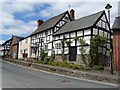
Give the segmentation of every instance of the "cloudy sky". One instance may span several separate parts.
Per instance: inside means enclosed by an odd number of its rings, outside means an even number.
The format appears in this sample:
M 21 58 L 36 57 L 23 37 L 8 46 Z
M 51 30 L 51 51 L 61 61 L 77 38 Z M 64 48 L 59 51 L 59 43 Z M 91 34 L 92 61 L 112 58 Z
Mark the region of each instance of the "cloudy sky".
M 94 13 L 98 12 L 102 10 L 106 10 L 104 8 L 108 2 L 109 3 L 112 5 L 111 14 L 111 24 L 112 24 L 116 16 L 118 16 L 118 0 L 107 0 L 105 3 L 105 0 L 101 1 L 103 0 L 97 1 L 91 0 L 91 2 L 90 2 L 86 0 L 82 1 L 83 0 L 69 0 L 69 3 L 68 0 L 51 0 L 53 1 L 47 0 L 43 0 L 45 1 L 39 0 L 4 0 L 0 2 L 0 11 L 3 13 L 0 13 L 0 44 L 4 42 L 6 40 L 10 39 L 12 35 L 24 36 L 25 37 L 31 34 L 37 27 L 37 20 L 40 19 L 44 20 L 44 21 L 49 19 L 54 16 L 59 14 L 65 11 L 73 8 L 75 11 L 75 18 L 77 19 Z M 70 4 L 70 9 L 69 7 Z M 41 1 L 43 2 L 40 2 Z

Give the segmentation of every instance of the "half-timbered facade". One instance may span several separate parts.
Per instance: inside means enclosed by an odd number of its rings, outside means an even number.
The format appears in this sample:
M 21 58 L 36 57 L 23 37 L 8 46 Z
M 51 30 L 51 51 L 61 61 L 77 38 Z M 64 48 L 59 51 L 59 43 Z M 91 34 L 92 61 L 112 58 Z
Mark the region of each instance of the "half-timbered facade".
M 23 37 L 16 36 L 12 35 L 12 38 L 8 40 L 2 44 L 3 48 L 2 52 L 3 50 L 3 57 L 17 58 L 18 58 L 18 46 L 19 48 L 18 44 L 21 39 L 23 39 Z
M 10 57 L 10 51 L 11 39 L 10 39 L 6 41 L 2 44 L 3 49 L 2 51 L 3 53 L 3 57 Z
M 2 44 L 0 44 L 0 56 L 4 55 L 3 54 L 2 50 L 3 48 L 2 49 Z
M 79 36 L 80 37 L 88 43 L 89 45 L 83 47 L 86 48 L 87 48 L 86 53 L 89 53 L 90 45 L 89 47 L 90 43 L 90 39 L 95 35 L 98 35 L 106 37 L 108 40 L 107 44 L 103 45 L 105 46 L 99 47 L 99 52 L 97 53 L 102 53 L 102 57 L 101 55 L 99 59 L 104 60 L 104 62 L 103 62 L 105 66 L 109 66 L 110 64 L 110 51 L 109 53 L 110 47 L 110 29 L 108 21 L 106 16 L 105 11 L 101 11 L 99 12 L 85 17 L 72 21 L 71 21 L 67 23 L 54 34 L 53 45 L 57 59 L 58 58 L 62 57 L 59 55 L 62 53 L 62 49 L 63 49 L 61 45 L 61 40 L 64 39 L 67 41 L 71 41 L 70 45 L 68 47 L 65 43 L 64 52 L 64 54 L 69 55 L 68 60 L 74 62 L 74 61 L 76 62 L 80 62 L 78 63 L 82 62 L 79 60 L 81 59 L 80 54 L 81 54 L 79 48 L 80 50 L 80 46 L 81 46 L 79 42 L 75 40 L 74 39 L 74 38 Z
M 60 28 L 66 24 L 66 23 L 71 21 L 72 20 L 70 15 L 68 11 L 67 11 L 63 13 L 48 20 L 44 22 L 41 20 L 38 21 L 38 27 L 31 35 L 31 57 L 36 57 L 40 55 L 40 48 L 44 48 L 45 50 L 48 54 L 48 56 L 51 56 L 52 52 L 53 48 L 54 50 L 53 43 L 53 34 L 57 32 L 57 30 L 58 32 Z M 71 12 L 74 11 L 73 9 Z

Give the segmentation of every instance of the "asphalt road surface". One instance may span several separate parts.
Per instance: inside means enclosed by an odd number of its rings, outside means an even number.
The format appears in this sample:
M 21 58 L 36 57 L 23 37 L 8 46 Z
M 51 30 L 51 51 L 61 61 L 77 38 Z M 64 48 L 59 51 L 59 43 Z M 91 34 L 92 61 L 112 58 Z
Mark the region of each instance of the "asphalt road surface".
M 53 74 L 47 73 L 42 71 L 38 71 L 33 69 L 31 69 L 21 66 L 9 63 L 5 61 L 2 61 L 0 59 L 0 63 L 2 62 L 2 87 L 5 88 L 117 88 L 117 86 L 105 84 L 92 82 L 83 80 L 79 80 L 72 78 L 61 76 Z

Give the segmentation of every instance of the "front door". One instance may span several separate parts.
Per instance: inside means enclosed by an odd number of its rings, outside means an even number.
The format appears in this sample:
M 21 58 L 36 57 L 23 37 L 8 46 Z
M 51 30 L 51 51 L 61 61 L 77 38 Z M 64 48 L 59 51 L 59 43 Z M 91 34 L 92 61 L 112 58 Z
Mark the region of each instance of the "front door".
M 76 61 L 77 49 L 77 47 L 69 47 L 69 61 Z

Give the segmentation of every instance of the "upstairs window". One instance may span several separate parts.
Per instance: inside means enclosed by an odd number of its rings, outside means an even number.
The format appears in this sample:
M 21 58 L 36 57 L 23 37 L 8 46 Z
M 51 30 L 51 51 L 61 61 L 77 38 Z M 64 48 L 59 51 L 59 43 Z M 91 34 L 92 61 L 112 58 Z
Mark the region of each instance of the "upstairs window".
M 55 49 L 61 49 L 62 46 L 61 43 L 56 43 L 55 45 Z

